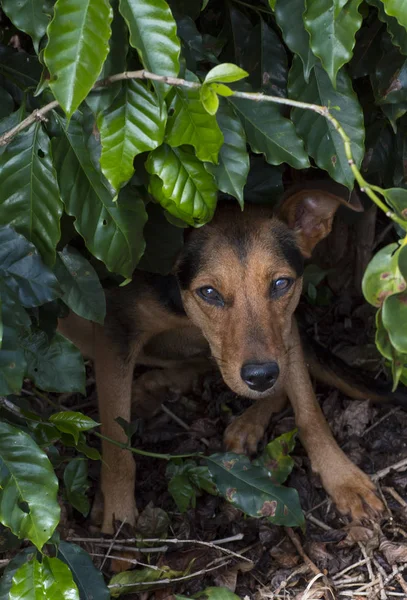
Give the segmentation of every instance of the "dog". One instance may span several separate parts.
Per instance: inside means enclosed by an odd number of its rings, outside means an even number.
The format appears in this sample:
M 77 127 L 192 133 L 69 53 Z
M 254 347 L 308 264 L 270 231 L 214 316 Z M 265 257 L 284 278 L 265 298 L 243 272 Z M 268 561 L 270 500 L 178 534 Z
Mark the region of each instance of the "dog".
M 304 259 L 309 258 L 316 244 L 330 233 L 335 213 L 341 205 L 359 211 L 361 206 L 352 206 L 340 196 L 319 187 L 288 192 L 275 210 L 262 206 L 247 206 L 242 213 L 236 206 L 220 206 L 211 223 L 190 232 L 171 275 L 163 276 L 136 271 L 130 284 L 107 292 L 107 313 L 104 326 L 89 322 L 72 313 L 59 321 L 59 330 L 94 361 L 102 435 L 126 443 L 125 433 L 115 420 L 117 416 L 130 421 L 132 403 L 152 405 L 170 388 L 186 393 L 192 387 L 197 375 L 213 370 L 215 363 L 226 384 L 237 394 L 254 400 L 251 407 L 229 425 L 224 434 L 224 444 L 227 451 L 254 454 L 273 413 L 280 411 L 289 399 L 293 408 L 300 439 L 309 456 L 313 471 L 320 475 L 323 486 L 341 512 L 357 519 L 379 515 L 383 507 L 368 476 L 352 463 L 336 443 L 314 394 L 309 371 L 323 381 L 335 385 L 351 397 L 378 400 L 390 398 L 377 384 L 374 392 L 362 381 L 352 384 L 333 367 L 325 368 L 314 351 L 305 357 L 294 313 L 301 294 Z M 101 486 L 104 502 L 102 532 L 113 534 L 115 519 L 133 525 L 137 517 L 135 497 L 135 461 L 130 453 L 103 440 Z M 136 364 L 160 367 L 142 374 L 133 386 L 133 372 Z

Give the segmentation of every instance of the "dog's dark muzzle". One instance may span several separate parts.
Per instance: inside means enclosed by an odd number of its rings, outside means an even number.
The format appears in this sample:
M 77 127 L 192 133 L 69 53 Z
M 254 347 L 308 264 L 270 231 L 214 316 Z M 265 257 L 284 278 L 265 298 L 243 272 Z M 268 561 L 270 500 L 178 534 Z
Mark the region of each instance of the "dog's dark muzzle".
M 279 375 L 279 368 L 277 362 L 273 361 L 274 362 L 256 363 L 245 363 L 241 369 L 241 378 L 251 390 L 259 392 L 264 392 L 273 387 Z

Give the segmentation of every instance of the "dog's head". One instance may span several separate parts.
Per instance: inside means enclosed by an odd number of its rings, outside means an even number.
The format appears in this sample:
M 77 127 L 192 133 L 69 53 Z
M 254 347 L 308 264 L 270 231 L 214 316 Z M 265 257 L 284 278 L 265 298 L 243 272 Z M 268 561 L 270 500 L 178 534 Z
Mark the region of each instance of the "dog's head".
M 304 258 L 309 257 L 315 245 L 330 233 L 334 215 L 340 204 L 349 205 L 341 198 L 323 190 L 301 190 L 284 198 L 279 208 L 272 213 L 263 207 L 248 206 L 242 214 L 237 207 L 227 206 L 219 208 L 213 221 L 201 229 L 192 232 L 176 265 L 176 272 L 185 309 L 192 322 L 199 327 L 209 343 L 211 351 L 228 386 L 238 394 L 255 399 L 269 394 L 276 382 L 283 380 L 289 358 L 292 317 L 301 295 Z

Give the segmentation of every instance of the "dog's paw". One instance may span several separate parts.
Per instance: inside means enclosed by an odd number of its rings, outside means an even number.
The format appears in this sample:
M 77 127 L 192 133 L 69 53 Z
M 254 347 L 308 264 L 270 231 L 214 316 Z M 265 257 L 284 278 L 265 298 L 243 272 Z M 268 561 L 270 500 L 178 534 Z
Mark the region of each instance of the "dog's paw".
M 254 421 L 250 421 L 243 415 L 233 421 L 226 429 L 224 435 L 224 445 L 227 450 L 239 454 L 256 454 L 258 444 L 264 435 L 265 427 Z
M 342 514 L 351 516 L 353 520 L 370 519 L 375 519 L 379 518 L 384 508 L 383 504 L 376 494 L 376 487 L 369 477 L 351 462 L 347 467 L 347 472 L 340 474 L 336 472 L 326 481 L 322 480 L 324 486 L 334 502 L 337 508 Z

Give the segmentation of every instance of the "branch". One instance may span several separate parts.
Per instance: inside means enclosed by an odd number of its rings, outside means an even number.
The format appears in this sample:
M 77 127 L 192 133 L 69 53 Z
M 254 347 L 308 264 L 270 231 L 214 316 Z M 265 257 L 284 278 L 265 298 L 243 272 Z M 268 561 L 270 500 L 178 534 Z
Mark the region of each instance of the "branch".
M 405 228 L 406 222 L 389 209 L 387 205 L 379 198 L 375 191 L 382 193 L 381 189 L 368 183 L 361 174 L 354 161 L 351 148 L 351 140 L 335 117 L 330 112 L 328 107 L 275 96 L 266 95 L 262 93 L 234 91 L 232 95 L 237 98 L 246 99 L 257 102 L 269 102 L 315 112 L 329 121 L 342 139 L 348 163 L 362 191 L 366 193 L 375 204 L 392 220 Z M 168 76 L 162 76 L 143 70 L 127 71 L 113 75 L 97 82 L 90 91 L 95 91 L 119 81 L 134 79 L 141 79 L 155 81 L 170 85 L 184 87 L 192 89 L 199 89 L 203 84 L 196 82 L 191 82 L 184 79 Z M 54 100 L 40 109 L 36 110 L 18 125 L 0 136 L 0 147 L 10 142 L 17 134 L 37 120 L 43 120 L 46 114 L 58 106 L 58 102 Z

